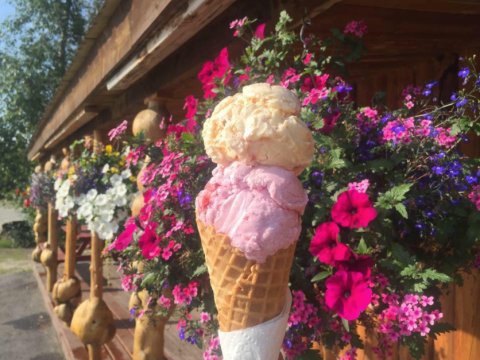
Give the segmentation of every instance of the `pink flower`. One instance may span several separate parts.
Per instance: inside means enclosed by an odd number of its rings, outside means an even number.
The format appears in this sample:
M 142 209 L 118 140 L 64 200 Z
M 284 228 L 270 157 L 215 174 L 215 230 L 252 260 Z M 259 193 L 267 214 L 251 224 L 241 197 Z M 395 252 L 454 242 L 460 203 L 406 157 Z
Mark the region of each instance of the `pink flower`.
M 317 130 L 321 133 L 328 133 L 332 131 L 336 123 L 336 120 L 340 117 L 341 113 L 337 112 L 332 112 L 334 113 L 324 118 L 323 119 L 323 127 L 319 130 Z
M 361 21 L 352 21 L 347 24 L 344 30 L 344 34 L 350 34 L 348 33 L 354 34 L 359 37 L 361 38 L 367 31 L 367 26 L 365 25 L 363 20 L 359 20 Z
M 121 135 L 126 131 L 128 123 L 127 120 L 124 120 L 119 126 L 111 130 L 108 134 L 110 141 L 111 141 L 115 138 L 120 138 Z
M 326 89 L 320 90 L 316 88 L 313 88 L 302 101 L 302 106 L 307 106 L 310 104 L 314 105 L 315 104 L 321 99 L 325 99 L 328 95 L 329 91 Z
M 326 305 L 337 313 L 341 317 L 347 320 L 354 320 L 358 318 L 361 312 L 365 310 L 370 303 L 372 296 L 372 292 L 364 278 L 363 274 L 356 272 L 352 272 L 338 271 L 337 273 L 326 280 L 326 289 L 325 297 Z
M 313 238 L 310 244 L 310 251 L 314 256 L 318 256 L 319 260 L 320 261 L 330 265 L 333 265 L 335 261 L 339 261 L 348 260 L 351 255 L 351 251 L 347 245 L 338 242 L 339 229 L 337 224 L 333 222 L 326 222 L 317 227 L 315 236 Z
M 342 193 L 338 196 L 337 202 L 333 205 L 331 213 L 332 215 L 332 219 L 337 223 L 345 227 L 352 228 L 357 228 L 366 227 L 372 220 L 376 218 L 377 213 L 369 199 L 368 195 L 359 192 L 355 190 L 349 190 Z
M 262 40 L 264 39 L 264 35 L 265 23 L 263 24 L 258 25 L 255 31 L 254 36 Z
M 124 231 L 117 237 L 113 243 L 116 250 L 121 251 L 125 250 L 132 241 L 133 239 L 133 235 L 137 228 L 136 223 L 131 223 L 133 224 L 128 225 Z
M 205 312 L 201 312 L 200 317 L 200 321 L 201 323 L 205 323 L 211 320 L 211 318 L 209 314 Z
M 147 259 L 152 259 L 160 254 L 160 249 L 158 245 L 160 241 L 160 237 L 156 233 L 155 231 L 159 223 L 150 222 L 146 227 L 143 235 L 139 238 L 138 245 L 142 252 L 142 256 Z
M 216 338 L 212 335 L 211 339 L 209 343 L 209 349 L 211 350 L 215 350 L 219 348 L 220 342 L 218 337 Z
M 133 279 L 132 275 L 127 275 L 122 278 L 122 286 L 123 290 L 127 292 L 127 291 L 131 291 L 133 288 Z
M 207 84 L 213 81 L 214 75 L 214 64 L 212 61 L 208 61 L 203 65 L 202 69 L 198 75 L 198 78 L 202 84 Z
M 230 29 L 231 29 L 235 28 L 238 23 L 238 20 L 235 20 L 231 22 L 230 25 Z
M 245 73 L 239 76 L 239 80 L 240 84 L 250 79 L 249 73 L 251 69 L 251 67 L 249 66 L 245 68 Z
M 311 53 L 308 53 L 303 61 L 304 63 L 304 64 L 308 65 L 310 63 L 312 55 Z
M 168 298 L 162 295 L 161 296 L 158 300 L 158 302 L 162 307 L 169 308 L 171 305 L 171 300 Z
M 191 95 L 188 95 L 185 100 L 186 100 L 185 104 L 183 108 L 183 109 L 187 108 L 187 112 L 186 117 L 189 120 L 187 124 L 186 128 L 191 132 L 196 125 L 195 116 L 197 112 L 198 108 L 198 100 L 193 97 L 195 96 Z
M 302 92 L 308 92 L 315 88 L 319 90 L 323 90 L 329 77 L 329 74 L 325 74 L 321 76 L 314 76 L 305 78 L 303 85 L 301 85 L 301 88 Z
M 126 158 L 126 162 L 127 168 L 131 166 L 131 164 L 136 165 L 139 159 L 144 157 L 144 153 L 146 149 L 146 146 L 139 146 L 137 149 L 133 150 L 128 154 Z
M 348 259 L 344 260 L 338 260 L 334 261 L 334 265 L 333 266 L 340 270 L 355 272 L 359 272 L 363 274 L 365 278 L 369 278 L 371 274 L 371 269 L 374 265 L 373 259 L 368 255 L 359 255 L 354 252 L 351 252 L 352 256 Z
M 408 101 L 406 104 L 407 108 L 410 109 L 414 107 L 414 103 L 412 101 Z
M 349 188 L 349 190 L 355 190 L 359 192 L 360 193 L 366 193 L 367 190 L 370 184 L 368 179 L 366 179 L 360 182 L 361 183 L 353 182 L 348 184 Z

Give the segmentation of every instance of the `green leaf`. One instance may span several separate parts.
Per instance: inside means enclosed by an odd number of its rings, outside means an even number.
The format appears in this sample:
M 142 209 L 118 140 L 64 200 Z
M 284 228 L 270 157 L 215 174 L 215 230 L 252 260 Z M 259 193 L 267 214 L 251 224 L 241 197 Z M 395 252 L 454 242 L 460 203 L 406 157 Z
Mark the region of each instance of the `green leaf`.
M 452 282 L 453 280 L 451 277 L 445 274 L 438 272 L 432 268 L 428 268 L 423 272 L 419 275 L 425 280 L 430 280 L 444 282 L 442 283 L 448 282 Z
M 342 319 L 342 323 L 347 332 L 350 332 L 350 329 L 348 320 L 347 320 L 343 318 Z
M 330 276 L 331 274 L 327 270 L 316 275 L 312 278 L 311 282 L 316 282 L 324 279 Z
M 401 245 L 397 243 L 394 243 L 392 247 L 392 255 L 394 259 L 405 265 L 413 265 L 415 262 L 415 258 L 409 254 L 407 250 Z
M 364 255 L 369 254 L 369 250 L 367 246 L 363 237 L 361 237 L 360 241 L 356 249 L 356 252 L 360 255 Z
M 198 266 L 197 268 L 192 275 L 192 279 L 193 278 L 197 277 L 207 272 L 207 268 L 205 264 Z
M 193 143 L 194 141 L 194 137 L 192 134 L 188 133 L 184 133 L 186 132 L 182 133 L 182 140 L 188 143 Z
M 462 131 L 459 125 L 458 124 L 454 124 L 451 126 L 450 135 L 453 136 L 458 135 L 458 134 L 462 132 Z
M 435 323 L 434 325 L 430 326 L 431 331 L 430 331 L 429 335 L 436 340 L 437 339 L 437 335 L 440 334 L 447 333 L 452 331 L 456 331 L 456 330 L 451 324 L 447 323 Z
M 408 219 L 408 215 L 407 210 L 404 204 L 402 203 L 398 203 L 394 205 L 395 209 L 406 219 Z

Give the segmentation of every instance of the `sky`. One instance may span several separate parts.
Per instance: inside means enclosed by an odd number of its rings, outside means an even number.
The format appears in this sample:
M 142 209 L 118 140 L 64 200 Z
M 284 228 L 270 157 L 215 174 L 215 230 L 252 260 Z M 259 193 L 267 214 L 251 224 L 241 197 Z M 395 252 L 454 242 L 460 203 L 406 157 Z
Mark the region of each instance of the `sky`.
M 13 14 L 14 10 L 11 4 L 6 0 L 0 0 L 0 22 L 1 22 L 9 15 Z

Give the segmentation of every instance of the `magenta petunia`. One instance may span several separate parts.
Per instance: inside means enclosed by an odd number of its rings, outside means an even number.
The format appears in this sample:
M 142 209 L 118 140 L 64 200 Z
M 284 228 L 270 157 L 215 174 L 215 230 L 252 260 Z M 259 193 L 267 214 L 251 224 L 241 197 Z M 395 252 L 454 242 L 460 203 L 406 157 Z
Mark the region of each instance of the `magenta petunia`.
M 352 228 L 357 228 L 366 227 L 372 220 L 376 218 L 377 213 L 369 199 L 368 195 L 354 190 L 349 190 L 339 194 L 337 201 L 333 206 L 331 211 L 332 219 L 337 223 L 345 227 Z
M 335 125 L 337 119 L 340 117 L 341 113 L 337 112 L 334 112 L 334 113 L 324 118 L 323 119 L 323 127 L 318 131 L 321 133 L 328 133 L 332 131 Z
M 150 222 L 145 228 L 144 234 L 139 238 L 138 245 L 142 252 L 142 256 L 147 259 L 152 259 L 160 255 L 161 249 L 159 246 L 160 238 L 156 233 L 156 229 L 159 223 Z
M 337 224 L 333 222 L 326 222 L 317 227 L 315 236 L 313 238 L 310 244 L 310 251 L 314 256 L 318 256 L 319 260 L 320 261 L 333 266 L 336 261 L 347 261 L 351 255 L 351 251 L 347 245 L 338 242 L 339 228 Z
M 361 272 L 367 280 L 371 276 L 371 268 L 373 267 L 374 263 L 373 259 L 368 255 L 358 255 L 354 252 L 351 252 L 351 257 L 346 260 L 339 260 L 335 261 L 333 266 L 338 269 L 341 270 L 355 272 Z
M 125 250 L 132 241 L 133 239 L 133 235 L 137 228 L 136 224 L 135 223 L 131 223 L 131 224 L 127 226 L 125 230 L 117 237 L 113 243 L 116 250 L 121 251 Z
M 265 23 L 263 24 L 258 25 L 255 31 L 254 36 L 262 40 L 264 39 L 264 35 Z
M 325 296 L 326 305 L 337 313 L 341 317 L 347 320 L 354 320 L 358 318 L 361 312 L 365 310 L 371 302 L 372 296 L 372 291 L 363 275 L 358 272 L 351 272 L 339 271 L 327 279 L 325 283 L 327 288 Z

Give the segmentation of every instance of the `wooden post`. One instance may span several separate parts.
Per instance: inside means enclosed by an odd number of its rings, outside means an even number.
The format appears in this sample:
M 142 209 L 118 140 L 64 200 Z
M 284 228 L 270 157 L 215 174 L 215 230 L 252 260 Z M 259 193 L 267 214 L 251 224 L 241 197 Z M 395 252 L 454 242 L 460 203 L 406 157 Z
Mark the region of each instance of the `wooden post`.
M 75 272 L 76 258 L 77 234 L 77 221 L 75 217 L 70 218 L 72 219 L 67 220 L 66 225 L 66 236 L 65 257 L 66 255 L 65 262 L 65 276 L 68 280 L 73 277 Z
M 47 277 L 46 288 L 48 292 L 52 292 L 55 283 L 57 278 L 57 268 L 58 262 L 57 258 L 58 240 L 58 213 L 55 209 L 53 204 L 48 204 L 48 240 L 46 248 L 41 255 L 41 261 L 43 265 L 47 267 Z
M 102 242 L 98 236 L 97 232 L 92 232 L 91 245 L 91 263 L 90 268 L 91 280 L 90 289 L 91 287 L 90 296 L 91 299 L 96 298 L 102 299 L 103 293 L 103 267 L 101 255 L 102 251 Z
M 81 287 L 80 282 L 77 277 L 75 277 L 76 249 L 77 235 L 77 222 L 75 217 L 73 217 L 66 222 L 67 229 L 66 234 L 66 247 L 65 270 L 63 277 L 53 286 L 52 297 L 56 306 L 55 306 L 54 310 L 57 315 L 65 324 L 69 325 L 72 319 L 74 312 L 81 300 Z

